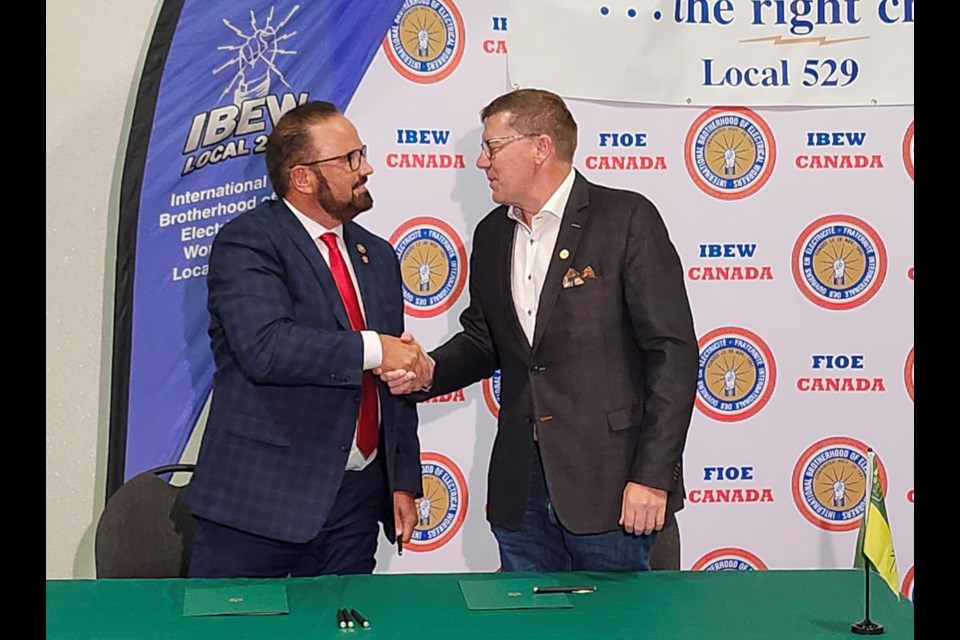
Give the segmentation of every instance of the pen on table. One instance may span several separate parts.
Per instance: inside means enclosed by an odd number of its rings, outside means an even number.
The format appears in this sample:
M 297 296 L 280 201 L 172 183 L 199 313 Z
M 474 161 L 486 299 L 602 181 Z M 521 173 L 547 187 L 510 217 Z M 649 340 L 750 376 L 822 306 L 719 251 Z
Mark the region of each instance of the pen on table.
M 558 593 L 577 594 L 591 593 L 596 591 L 596 586 L 535 586 L 532 591 L 536 594 L 554 594 Z
M 403 554 L 403 544 L 402 535 L 398 534 L 396 538 L 398 556 L 402 556 Z
M 370 624 L 368 620 L 363 616 L 355 609 L 351 607 L 350 612 L 351 616 L 355 619 L 360 626 L 364 628 L 369 628 Z
M 338 627 L 342 629 L 347 627 L 346 610 L 344 609 L 337 609 L 337 621 Z

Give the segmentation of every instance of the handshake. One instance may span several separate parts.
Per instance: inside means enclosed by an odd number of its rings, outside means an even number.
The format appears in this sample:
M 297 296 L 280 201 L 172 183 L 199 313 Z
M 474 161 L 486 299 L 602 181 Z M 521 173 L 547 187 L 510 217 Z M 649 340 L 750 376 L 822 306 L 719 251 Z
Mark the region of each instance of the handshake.
M 399 338 L 379 333 L 383 356 L 381 366 L 373 370 L 389 388 L 393 395 L 406 394 L 421 390 L 432 383 L 435 363 L 409 332 L 404 332 Z

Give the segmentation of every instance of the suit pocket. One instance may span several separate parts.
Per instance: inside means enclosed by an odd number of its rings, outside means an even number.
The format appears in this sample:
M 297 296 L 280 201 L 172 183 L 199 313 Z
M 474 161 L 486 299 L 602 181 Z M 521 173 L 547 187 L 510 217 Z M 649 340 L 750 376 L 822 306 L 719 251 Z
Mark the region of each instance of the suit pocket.
M 584 281 L 580 284 L 566 287 L 561 287 L 560 295 L 572 299 L 582 299 L 602 295 L 603 287 L 602 279 L 597 276 Z
M 620 431 L 634 427 L 638 427 L 642 420 L 644 411 L 642 403 L 612 411 L 607 413 L 607 419 L 608 425 L 611 431 Z
M 227 417 L 228 421 L 224 429 L 230 435 L 278 447 L 289 447 L 291 443 L 287 427 L 277 423 L 257 418 L 236 415 Z

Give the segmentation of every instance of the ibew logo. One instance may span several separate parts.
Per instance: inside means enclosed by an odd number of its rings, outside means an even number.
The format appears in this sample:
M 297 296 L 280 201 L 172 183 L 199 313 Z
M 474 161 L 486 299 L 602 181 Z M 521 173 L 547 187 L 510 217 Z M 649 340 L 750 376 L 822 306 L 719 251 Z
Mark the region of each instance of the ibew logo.
M 684 157 L 687 170 L 695 185 L 708 195 L 725 200 L 734 200 L 747 197 L 757 192 L 770 179 L 776 163 L 776 143 L 770 127 L 756 112 L 745 107 L 714 107 L 701 114 L 689 127 L 684 144 Z
M 425 452 L 421 454 L 421 472 L 423 496 L 415 501 L 417 516 L 417 522 L 408 548 L 412 551 L 430 551 L 446 544 L 456 535 L 463 523 L 467 511 L 468 501 L 467 483 L 459 467 L 449 458 L 439 453 Z
M 220 101 L 229 96 L 231 103 L 194 116 L 188 130 L 182 153 L 185 157 L 181 175 L 186 175 L 198 169 L 227 160 L 265 151 L 267 139 L 266 129 L 267 119 L 273 127 L 283 114 L 309 99 L 308 92 L 276 94 L 271 92 L 275 80 L 293 91 L 283 74 L 281 67 L 282 56 L 293 56 L 298 53 L 283 42 L 297 35 L 290 28 L 290 21 L 301 5 L 295 5 L 283 19 L 274 24 L 274 8 L 270 8 L 266 16 L 260 18 L 251 10 L 249 26 L 239 27 L 224 18 L 223 23 L 233 34 L 233 40 L 217 48 L 228 53 L 228 60 L 211 71 L 215 75 L 228 70 L 234 70 L 220 96 Z M 244 136 L 255 135 L 251 142 Z
M 904 166 L 911 180 L 914 180 L 914 122 L 911 121 L 904 135 L 902 146 L 902 154 Z
M 704 555 L 695 562 L 690 569 L 694 571 L 742 571 L 767 570 L 767 565 L 754 554 L 744 549 L 733 547 L 725 547 L 713 550 Z
M 742 327 L 722 327 L 709 332 L 698 341 L 700 350 L 697 389 L 695 407 L 710 418 L 725 422 L 740 421 L 751 417 L 761 410 L 771 398 L 776 384 L 776 366 L 772 351 L 760 336 Z
M 465 38 L 464 23 L 457 6 L 450 0 L 404 0 L 383 42 L 383 49 L 388 61 L 398 73 L 410 81 L 423 84 L 435 83 L 446 78 L 456 69 L 463 55 Z
M 819 307 L 831 310 L 848 310 L 864 304 L 877 294 L 885 278 L 887 267 L 887 256 L 885 246 L 878 232 L 862 219 L 844 214 L 833 214 L 819 218 L 808 225 L 796 239 L 791 256 L 791 265 L 795 283 L 805 297 Z
M 819 440 L 807 448 L 797 460 L 793 472 L 791 486 L 795 505 L 800 513 L 808 522 L 821 529 L 833 532 L 851 531 L 857 529 L 866 507 L 867 447 L 863 442 L 849 437 L 837 436 Z M 888 482 L 885 467 L 878 454 L 876 459 L 879 470 L 880 488 L 885 496 Z
M 911 565 L 904 578 L 901 588 L 901 593 L 905 596 L 912 602 L 914 602 L 914 566 Z
M 914 347 L 911 348 L 907 356 L 904 368 L 904 384 L 911 401 L 914 401 Z

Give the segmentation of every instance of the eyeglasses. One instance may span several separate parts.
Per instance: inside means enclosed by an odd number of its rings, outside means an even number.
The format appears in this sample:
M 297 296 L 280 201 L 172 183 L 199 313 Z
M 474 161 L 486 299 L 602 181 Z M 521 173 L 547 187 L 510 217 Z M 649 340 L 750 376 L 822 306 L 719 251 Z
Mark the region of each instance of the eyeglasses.
M 491 159 L 496 152 L 504 147 L 508 143 L 514 140 L 527 137 L 534 137 L 540 135 L 539 133 L 526 133 L 524 134 L 518 134 L 510 136 L 499 137 L 481 141 L 481 150 L 483 154 L 487 159 Z M 503 143 L 496 147 L 491 147 L 491 143 Z
M 302 163 L 297 163 L 293 166 L 301 165 L 306 166 L 346 159 L 347 160 L 351 171 L 355 171 L 359 169 L 361 165 L 361 159 L 367 159 L 367 144 L 359 148 L 338 156 Z

